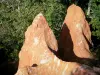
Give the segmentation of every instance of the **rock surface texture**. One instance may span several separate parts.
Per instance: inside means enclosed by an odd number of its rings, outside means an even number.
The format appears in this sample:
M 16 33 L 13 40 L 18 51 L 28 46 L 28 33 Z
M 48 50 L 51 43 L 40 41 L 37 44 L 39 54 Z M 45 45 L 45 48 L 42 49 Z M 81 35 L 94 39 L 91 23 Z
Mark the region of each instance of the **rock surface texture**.
M 69 62 L 65 62 L 61 60 L 53 53 L 55 51 L 56 52 L 58 48 L 57 47 L 57 42 L 54 35 L 48 25 L 43 15 L 41 13 L 37 15 L 34 20 L 31 26 L 29 26 L 25 34 L 25 41 L 21 50 L 19 54 L 19 65 L 18 70 L 16 74 L 17 75 L 22 75 L 20 74 L 28 75 L 26 74 L 31 75 L 36 75 L 34 74 L 41 75 L 57 75 L 66 74 L 66 73 L 70 75 L 76 68 L 80 66 L 79 64 L 74 62 L 75 63 Z M 29 67 L 30 66 L 32 67 Z M 35 66 L 37 67 L 34 67 Z M 29 73 L 31 74 L 28 74 Z
M 31 67 L 27 66 L 22 68 L 19 68 L 16 74 L 17 75 L 24 75 L 22 74 L 27 75 L 67 75 L 65 74 L 71 75 L 73 72 L 73 75 L 76 69 L 77 71 L 77 69 L 80 65 L 76 63 L 69 62 L 65 62 L 59 59 L 55 56 L 50 62 L 40 65 L 36 67 Z
M 32 25 L 28 27 L 27 31 L 25 33 L 25 40 L 21 50 L 19 54 L 19 64 L 17 72 L 15 75 L 97 75 L 92 70 L 84 68 L 82 65 L 76 62 L 72 62 L 73 59 L 78 60 L 75 58 L 88 58 L 92 59 L 93 57 L 90 52 L 89 48 L 89 44 L 91 44 L 91 33 L 89 27 L 89 26 L 86 20 L 83 12 L 80 7 L 77 6 L 73 4 L 68 8 L 67 15 L 63 24 L 62 30 L 59 42 L 59 47 L 58 47 L 56 38 L 55 37 L 52 31 L 49 27 L 47 22 L 43 15 L 41 13 L 37 15 L 33 21 Z M 62 61 L 65 60 L 67 61 Z
M 81 8 L 73 4 L 74 5 L 69 6 L 68 11 L 67 9 L 67 14 L 66 16 L 63 24 L 61 33 L 59 43 L 59 51 L 58 51 L 61 56 L 64 60 L 68 60 L 69 61 L 73 59 L 82 58 L 88 58 L 92 59 L 93 57 L 91 54 L 90 50 L 89 49 L 89 45 L 93 44 L 91 42 L 91 34 L 89 25 L 86 20 L 85 17 L 84 13 Z
M 51 55 L 49 48 L 53 50 L 57 51 L 58 48 L 57 43 L 57 42 L 53 33 L 49 27 L 48 24 L 45 19 L 43 15 L 41 13 L 37 15 L 34 20 L 31 26 L 30 25 L 25 33 L 25 41 L 21 50 L 19 54 L 19 67 L 30 66 L 34 65 L 32 64 L 37 64 L 37 65 L 48 62 L 52 57 L 52 53 Z

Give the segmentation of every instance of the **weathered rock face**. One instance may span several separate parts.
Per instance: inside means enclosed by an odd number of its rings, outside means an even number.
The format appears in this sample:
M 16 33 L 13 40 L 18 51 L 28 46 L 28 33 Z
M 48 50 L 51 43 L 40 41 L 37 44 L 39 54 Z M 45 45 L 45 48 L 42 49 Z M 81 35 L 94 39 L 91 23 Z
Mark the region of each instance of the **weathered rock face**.
M 66 74 L 70 75 L 75 72 L 75 71 L 80 65 L 76 63 L 69 62 L 65 62 L 59 59 L 55 56 L 56 57 L 52 58 L 52 60 L 50 62 L 40 65 L 36 67 L 31 67 L 27 66 L 22 68 L 19 68 L 16 74 L 17 75 L 23 75 L 21 74 L 28 75 L 66 75 Z
M 22 48 L 19 54 L 19 65 L 18 70 L 16 74 L 17 75 L 67 75 L 79 75 L 90 74 L 91 73 L 90 70 L 85 70 L 85 68 L 81 66 L 81 64 L 76 63 L 78 62 L 71 62 L 71 60 L 75 59 L 76 61 L 78 57 L 80 59 L 83 58 L 88 58 L 92 59 L 93 58 L 89 50 L 89 42 L 91 45 L 91 34 L 88 23 L 87 22 L 85 19 L 85 17 L 83 11 L 79 7 L 75 5 L 71 5 L 68 9 L 66 18 L 65 19 L 62 30 L 59 42 L 59 51 L 58 48 L 57 42 L 53 33 L 49 27 L 47 22 L 46 21 L 44 17 L 41 13 L 36 16 L 31 26 L 30 25 L 25 33 L 25 40 Z M 60 56 L 65 60 L 67 61 L 62 61 L 62 60 L 58 58 Z M 56 54 L 58 49 L 58 54 L 55 55 L 55 52 Z
M 73 63 L 68 63 L 65 65 L 62 66 L 64 67 L 59 67 L 59 69 L 53 65 L 52 67 L 48 66 L 48 64 L 43 65 L 36 67 L 28 67 L 30 66 L 24 67 L 19 69 L 17 74 L 15 75 L 24 75 L 22 74 L 27 75 L 67 75 L 65 74 L 70 75 L 99 75 L 100 73 L 100 71 L 97 72 L 90 67 L 86 65 L 83 65 L 79 67 L 76 68 L 76 66 L 75 65 L 77 64 Z M 75 66 L 76 70 L 75 68 L 73 71 L 69 71 L 73 69 L 72 68 L 72 66 L 74 68 Z M 71 67 L 70 69 L 67 67 Z M 63 72 L 62 70 L 63 68 Z
M 45 19 L 43 15 L 41 13 L 37 15 L 34 20 L 31 26 L 30 25 L 25 33 L 25 41 L 21 50 L 19 54 L 19 67 L 30 66 L 34 65 L 32 64 L 37 64 L 37 65 L 45 63 L 49 61 L 50 61 L 50 60 L 52 56 L 52 54 L 50 52 L 49 48 L 55 51 L 59 50 L 58 49 L 57 42 L 53 33 L 49 27 L 48 24 Z
M 38 14 L 40 15 L 37 15 L 33 22 L 31 26 L 29 26 L 25 34 L 25 41 L 23 46 L 19 54 L 19 67 L 17 72 L 16 75 L 23 75 L 21 74 L 28 75 L 36 75 L 34 74 L 41 75 L 60 75 L 64 74 L 63 75 L 67 73 L 69 75 L 78 67 L 81 66 L 77 63 L 73 62 L 74 63 L 70 62 L 65 62 L 61 60 L 55 55 L 54 55 L 52 51 L 49 50 L 51 49 L 55 51 L 58 49 L 57 46 L 57 42 L 54 35 L 48 25 L 45 19 L 42 14 Z M 31 66 L 32 67 L 27 67 L 27 66 Z M 49 47 L 51 48 L 48 48 Z
M 91 58 L 89 59 L 93 58 L 89 49 L 89 45 L 91 44 L 91 34 L 90 30 L 89 25 L 86 20 L 85 17 L 84 13 L 81 8 L 73 4 L 73 5 L 70 6 L 67 11 L 67 14 L 64 21 L 61 34 L 59 42 L 59 51 L 57 52 L 62 53 L 61 56 L 61 58 L 62 56 L 64 60 L 69 60 L 69 61 L 73 59 L 76 59 L 77 57 L 82 58 Z

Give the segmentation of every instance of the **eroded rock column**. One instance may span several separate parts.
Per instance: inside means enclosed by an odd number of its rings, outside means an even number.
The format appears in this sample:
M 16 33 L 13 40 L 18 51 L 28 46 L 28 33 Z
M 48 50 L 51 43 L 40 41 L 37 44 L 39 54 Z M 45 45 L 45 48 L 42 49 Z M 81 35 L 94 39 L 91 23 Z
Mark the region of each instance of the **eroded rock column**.
M 52 52 L 51 54 L 49 48 L 55 51 L 59 50 L 58 49 L 58 47 L 57 42 L 53 33 L 49 27 L 48 24 L 45 19 L 43 15 L 41 13 L 37 15 L 34 20 L 32 24 L 33 25 L 30 25 L 25 33 L 25 40 L 23 45 L 19 54 L 19 67 L 30 66 L 34 65 L 32 64 L 36 64 L 38 65 L 44 63 L 45 63 L 51 60 L 52 56 Z
M 86 20 L 85 17 L 84 13 L 80 7 L 73 4 L 74 5 L 69 6 L 68 11 L 67 9 L 67 14 L 66 16 L 63 24 L 61 33 L 59 41 L 59 51 L 58 51 L 60 55 L 64 60 L 68 60 L 68 61 L 76 59 L 77 61 L 77 58 L 87 58 L 92 59 L 93 57 L 89 49 L 89 45 L 90 45 L 92 44 L 91 39 L 91 34 L 89 25 Z

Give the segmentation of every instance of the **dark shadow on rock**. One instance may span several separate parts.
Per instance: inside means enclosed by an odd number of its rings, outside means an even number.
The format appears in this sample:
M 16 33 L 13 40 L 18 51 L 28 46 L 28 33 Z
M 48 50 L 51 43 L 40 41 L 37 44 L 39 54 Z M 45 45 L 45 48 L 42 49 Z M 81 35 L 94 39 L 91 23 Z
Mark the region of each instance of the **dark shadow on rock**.
M 58 52 L 58 56 L 60 56 L 60 58 L 64 60 L 69 61 L 73 58 L 75 58 L 75 55 L 73 51 L 73 44 L 72 39 L 70 35 L 70 31 L 65 23 L 64 25 L 63 23 L 63 26 L 62 31 L 60 36 L 61 36 L 58 42 L 58 50 L 59 48 Z M 65 48 L 66 46 L 67 43 L 67 48 Z
M 86 40 L 86 41 L 91 49 L 91 47 L 93 47 L 93 44 L 91 40 L 90 41 L 89 42 L 85 35 L 84 35 L 84 32 L 83 35 Z M 90 41 L 91 41 L 91 42 Z
M 51 49 L 48 45 L 49 50 L 55 55 L 57 55 L 57 54 L 56 50 Z
M 58 42 L 58 50 L 57 55 L 61 60 L 69 62 L 78 62 L 79 63 L 88 65 L 92 66 L 92 65 L 96 64 L 96 63 L 95 59 L 83 58 L 78 57 L 74 54 L 73 49 L 73 42 L 70 34 L 70 30 L 68 28 L 66 24 L 63 24 L 63 26 L 62 31 L 60 36 L 61 36 Z M 85 35 L 84 35 L 86 40 L 89 44 L 90 46 L 90 43 L 87 39 Z

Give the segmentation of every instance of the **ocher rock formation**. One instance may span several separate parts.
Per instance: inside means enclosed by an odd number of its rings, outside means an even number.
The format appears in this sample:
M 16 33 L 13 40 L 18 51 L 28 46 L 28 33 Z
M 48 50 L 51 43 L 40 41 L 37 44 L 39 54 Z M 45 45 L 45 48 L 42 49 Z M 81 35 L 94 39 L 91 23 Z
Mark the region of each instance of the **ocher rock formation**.
M 58 48 L 57 43 L 57 42 L 53 33 L 49 27 L 47 22 L 46 21 L 43 15 L 41 13 L 37 15 L 34 20 L 31 26 L 30 25 L 25 33 L 25 41 L 21 50 L 19 54 L 19 67 L 30 66 L 34 65 L 32 64 L 37 64 L 37 65 L 46 63 L 51 60 L 52 56 L 52 53 L 50 53 L 50 49 L 57 51 Z
M 22 68 L 19 68 L 16 74 L 17 75 L 23 75 L 21 74 L 28 75 L 67 75 L 65 74 L 71 75 L 73 72 L 73 75 L 76 69 L 77 71 L 77 69 L 80 65 L 78 63 L 70 62 L 65 62 L 59 59 L 55 56 L 50 62 L 40 65 L 36 67 L 31 67 L 27 66 Z
M 66 73 L 70 75 L 76 68 L 80 66 L 78 63 L 66 62 L 65 62 L 61 60 L 55 55 L 53 55 L 55 54 L 51 51 L 54 50 L 56 51 L 58 49 L 57 46 L 57 42 L 50 28 L 49 28 L 47 23 L 43 15 L 42 14 L 38 14 L 34 20 L 31 26 L 29 27 L 28 28 L 25 34 L 25 41 L 21 50 L 19 54 L 19 64 L 18 71 L 16 75 L 22 75 L 20 74 L 24 73 L 24 75 L 27 75 L 28 71 L 29 72 L 31 71 L 26 70 L 27 66 L 34 66 L 32 67 L 37 66 L 34 68 L 30 67 L 32 68 L 32 73 L 28 75 L 36 75 L 34 74 L 43 75 L 57 75 L 66 74 Z M 52 43 L 48 43 L 50 42 L 52 41 Z M 54 43 L 53 44 L 53 45 L 50 44 Z M 50 50 L 51 48 L 52 50 Z
M 89 27 L 89 26 L 86 20 L 83 12 L 80 7 L 79 7 L 75 5 L 72 5 L 68 8 L 67 15 L 63 24 L 62 30 L 59 42 L 59 46 L 58 48 L 57 42 L 53 33 L 49 27 L 47 22 L 46 21 L 44 17 L 41 13 L 37 15 L 33 21 L 32 25 L 28 27 L 27 31 L 25 33 L 25 41 L 21 50 L 19 54 L 19 65 L 18 70 L 16 74 L 17 75 L 85 75 L 87 74 L 92 75 L 96 75 L 94 72 L 91 74 L 92 71 L 83 67 L 81 64 L 77 63 L 77 61 L 73 62 L 72 61 L 73 59 L 81 61 L 81 58 L 87 58 L 92 59 L 93 57 L 90 52 L 89 48 L 89 44 L 91 44 L 91 33 Z M 58 58 L 59 57 L 61 58 Z M 66 61 L 63 61 L 64 60 Z
M 91 42 L 91 34 L 90 30 L 89 25 L 86 20 L 85 17 L 84 13 L 81 8 L 73 4 L 74 5 L 69 6 L 68 11 L 67 9 L 67 14 L 64 21 L 60 37 L 59 42 L 59 51 L 58 51 L 63 60 L 71 61 L 72 60 L 77 60 L 79 58 L 88 58 L 92 59 L 93 57 L 89 49 L 89 45 L 93 44 Z

